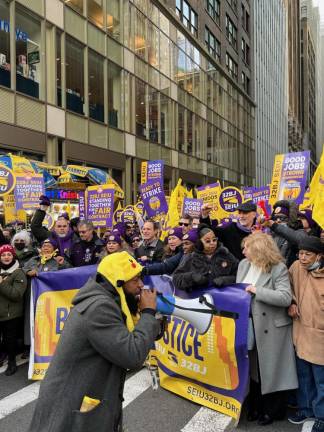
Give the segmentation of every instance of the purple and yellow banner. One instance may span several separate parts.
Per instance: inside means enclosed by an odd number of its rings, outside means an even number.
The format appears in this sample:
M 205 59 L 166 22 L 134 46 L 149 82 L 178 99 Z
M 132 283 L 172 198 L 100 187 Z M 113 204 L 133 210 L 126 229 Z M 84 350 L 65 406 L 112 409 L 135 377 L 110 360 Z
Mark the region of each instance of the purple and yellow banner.
M 71 302 L 78 289 L 86 283 L 89 278 L 95 274 L 96 270 L 96 266 L 83 266 L 85 267 L 51 272 L 44 272 L 32 279 L 30 316 L 31 326 L 31 350 L 28 375 L 29 379 L 38 380 L 42 380 L 45 374 L 56 348 L 57 343 L 70 310 L 71 306 Z
M 247 351 L 247 336 L 250 296 L 245 291 L 243 285 L 233 285 L 222 289 L 210 288 L 208 294 L 212 296 L 215 307 L 222 313 L 213 316 L 208 332 L 203 335 L 199 334 L 191 323 L 175 316 L 169 317 L 168 328 L 162 339 L 156 342 L 156 353 L 162 387 L 187 399 L 237 419 L 245 396 L 249 369 Z M 71 307 L 71 302 L 78 289 L 84 285 L 89 278 L 95 274 L 96 266 L 85 266 L 85 267 L 42 273 L 32 281 L 31 311 L 32 341 L 28 378 L 35 380 L 43 379 L 50 362 Z M 148 285 L 156 287 L 162 294 L 173 294 L 174 290 L 171 279 L 164 276 L 151 276 L 144 282 Z M 186 299 L 199 297 L 208 292 L 199 291 L 189 294 L 177 290 L 174 295 Z
M 79 191 L 78 196 L 79 194 L 79 216 L 80 220 L 85 220 L 86 218 L 86 196 L 85 191 Z
M 197 298 L 207 293 L 212 296 L 216 308 L 221 311 L 220 316 L 214 315 L 209 330 L 203 335 L 199 334 L 192 324 L 175 316 L 169 317 L 168 327 L 162 339 L 155 342 L 161 387 L 201 405 L 223 413 L 234 418 L 238 418 L 246 393 L 249 370 L 247 350 L 247 338 L 250 297 L 245 291 L 245 285 L 238 284 L 221 289 L 213 288 L 188 294 L 175 289 L 175 296 L 185 299 Z M 157 276 L 145 281 L 147 285 L 157 287 L 160 292 L 169 293 L 170 289 L 174 289 L 169 279 L 169 288 L 162 276 Z
M 152 180 L 160 180 L 163 184 L 164 172 L 164 161 L 162 160 L 155 160 L 151 161 L 146 161 L 142 162 L 141 167 L 141 184 L 144 184 Z
M 223 188 L 219 196 L 219 205 L 222 210 L 227 214 L 231 214 L 237 211 L 237 207 L 243 202 L 243 196 L 241 190 L 235 187 L 231 186 Z
M 9 194 L 14 189 L 16 180 L 13 171 L 8 167 L 4 165 L 0 165 L 0 196 L 3 196 Z
M 92 222 L 95 227 L 112 227 L 113 223 L 114 199 L 114 190 L 107 185 L 103 185 L 101 186 L 92 186 L 87 188 L 87 220 Z
M 201 213 L 201 208 L 203 204 L 203 200 L 202 199 L 188 198 L 184 198 L 182 213 L 182 215 L 189 215 L 194 218 L 199 218 Z
M 288 199 L 294 200 L 297 204 L 301 204 L 303 201 L 307 180 L 307 175 L 310 158 L 310 151 L 302 151 L 304 152 L 299 152 L 276 155 L 274 163 L 270 193 L 270 197 L 269 201 L 272 206 L 277 200 Z
M 160 180 L 152 181 L 153 180 L 141 185 L 140 186 L 141 197 L 143 202 L 146 213 L 149 218 L 153 218 L 159 215 L 168 213 L 168 207 L 165 196 L 163 188 L 163 184 Z
M 16 175 L 16 183 L 14 191 L 16 206 L 16 210 L 28 210 L 37 208 L 39 205 L 39 196 L 45 193 L 44 179 L 42 174 L 28 174 L 24 175 Z
M 270 203 L 269 205 L 270 191 L 270 186 L 263 186 L 259 188 L 253 188 L 252 195 L 252 201 L 256 204 L 260 203 L 262 201 L 264 202 L 266 213 L 267 211 L 267 213 L 269 217 L 272 211 Z M 260 213 L 260 206 L 258 212 Z

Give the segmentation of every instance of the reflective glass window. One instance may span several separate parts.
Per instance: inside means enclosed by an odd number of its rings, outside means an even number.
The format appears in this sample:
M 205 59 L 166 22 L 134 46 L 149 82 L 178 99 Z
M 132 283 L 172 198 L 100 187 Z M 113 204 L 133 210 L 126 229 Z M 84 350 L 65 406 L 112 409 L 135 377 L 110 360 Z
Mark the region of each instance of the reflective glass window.
M 185 109 L 182 105 L 178 105 L 178 150 L 184 152 L 185 150 L 185 124 Z
M 89 98 L 89 117 L 99 121 L 104 122 L 104 81 L 103 68 L 104 62 L 102 57 L 93 51 L 89 49 L 88 62 L 89 78 L 88 82 Z
M 172 147 L 171 146 L 171 139 L 172 141 L 171 129 L 172 103 L 170 98 L 165 95 L 166 94 L 161 93 L 160 95 L 160 99 L 161 121 L 161 144 L 164 145 Z
M 110 126 L 118 128 L 123 128 L 122 119 L 122 97 L 123 93 L 122 88 L 122 68 L 112 62 L 108 62 L 108 122 Z
M 109 35 L 118 40 L 120 40 L 120 1 L 118 0 L 107 0 L 107 31 Z
M 136 78 L 135 81 L 135 95 L 136 117 L 136 135 L 143 138 L 147 138 L 146 121 L 146 103 L 145 86 L 144 82 Z
M 65 0 L 65 4 L 77 11 L 78 13 L 83 14 L 83 0 Z
M 150 141 L 157 142 L 158 142 L 159 138 L 159 105 L 158 107 L 159 99 L 159 92 L 153 88 L 149 87 L 148 99 L 149 107 L 149 137 Z
M 56 84 L 57 100 L 56 102 L 58 106 L 62 107 L 62 61 L 61 48 L 62 38 L 62 34 L 57 28 L 56 33 Z
M 103 28 L 103 0 L 87 0 L 87 5 L 88 17 L 93 23 L 101 28 Z
M 10 59 L 10 29 L 9 4 L 5 0 L 1 0 L 0 3 L 0 85 L 10 88 L 11 86 L 11 79 L 10 72 L 11 68 Z
M 73 38 L 66 36 L 66 107 L 70 110 L 83 115 L 84 113 L 84 46 Z
M 43 60 L 41 45 L 41 25 L 40 20 L 26 10 L 19 7 L 17 7 L 16 14 L 16 89 L 20 92 L 36 98 L 40 98 L 40 88 L 42 77 L 42 68 L 41 63 Z
M 142 13 L 137 10 L 136 9 L 135 16 L 135 46 L 134 48 L 137 55 L 144 59 L 146 58 L 146 40 L 145 21 L 145 17 Z

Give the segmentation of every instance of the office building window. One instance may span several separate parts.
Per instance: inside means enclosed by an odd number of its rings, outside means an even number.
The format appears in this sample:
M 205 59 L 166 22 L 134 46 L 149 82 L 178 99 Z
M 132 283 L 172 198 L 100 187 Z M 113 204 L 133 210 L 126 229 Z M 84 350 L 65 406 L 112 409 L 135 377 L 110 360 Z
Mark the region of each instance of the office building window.
M 108 61 L 108 120 L 109 126 L 122 129 L 123 125 L 122 118 L 123 120 L 122 107 L 122 97 L 123 93 L 122 88 L 122 68 L 112 62 Z
M 104 61 L 102 57 L 93 51 L 89 49 L 88 61 L 89 77 L 88 81 L 89 99 L 89 117 L 90 117 L 98 121 L 104 122 L 104 71 L 103 73 Z
M 87 0 L 87 5 L 88 19 L 94 23 L 97 27 L 103 28 L 103 0 Z
M 11 79 L 10 72 L 11 68 L 10 59 L 10 25 L 9 8 L 9 4 L 5 0 L 1 0 L 0 3 L 0 85 L 10 88 L 11 86 Z
M 84 46 L 73 38 L 66 36 L 66 108 L 79 114 L 84 115 Z
M 250 80 L 246 75 L 244 72 L 242 72 L 241 77 L 241 82 L 242 86 L 248 95 L 249 93 L 250 95 Z
M 250 64 L 250 49 L 248 45 L 244 39 L 242 37 L 241 49 L 242 47 L 242 57 L 244 62 L 248 65 Z
M 41 44 L 41 23 L 35 16 L 23 9 L 17 7 L 16 14 L 16 89 L 20 92 L 36 98 L 40 98 L 41 70 L 42 55 Z
M 161 120 L 161 144 L 164 145 L 171 147 L 172 133 L 171 135 L 172 107 L 172 103 L 171 99 L 164 94 L 160 92 L 160 98 Z
M 155 89 L 151 87 L 149 87 L 148 97 L 149 109 L 149 137 L 150 141 L 157 142 L 159 141 L 159 92 Z
M 238 75 L 238 68 L 237 64 L 227 52 L 226 54 L 226 67 L 229 73 L 229 74 L 232 78 L 237 79 Z
M 248 34 L 249 32 L 249 25 L 250 17 L 243 3 L 241 6 L 241 20 L 243 28 L 245 29 Z
M 107 31 L 109 35 L 117 40 L 120 40 L 120 1 L 118 0 L 107 0 Z
M 232 46 L 236 49 L 237 49 L 237 29 L 227 14 L 226 16 L 226 34 L 227 38 Z
M 135 94 L 136 116 L 136 135 L 143 138 L 147 138 L 146 127 L 146 104 L 145 85 L 142 81 L 137 78 L 135 80 Z
M 135 53 L 140 57 L 145 60 L 146 58 L 146 38 L 145 21 L 145 17 L 140 11 L 136 10 L 135 13 Z
M 197 36 L 198 32 L 198 15 L 186 0 L 176 0 L 176 12 L 178 16 L 182 22 L 189 30 L 193 35 Z
M 185 152 L 185 141 L 184 143 L 185 137 L 185 132 L 184 134 L 185 128 L 185 109 L 183 106 L 179 105 L 178 106 L 178 150 L 182 152 Z
M 56 102 L 59 107 L 62 107 L 62 63 L 63 63 L 62 59 L 61 50 L 62 38 L 62 34 L 57 28 L 56 31 L 56 90 L 57 98 Z
M 193 129 L 194 122 L 193 121 L 193 112 L 187 110 L 187 140 L 186 138 L 187 144 L 187 154 L 189 155 L 193 155 L 193 138 L 194 134 Z
M 220 61 L 221 51 L 221 47 L 220 43 L 207 27 L 205 27 L 205 42 L 207 47 L 210 54 L 219 61 Z
M 65 4 L 72 8 L 76 11 L 81 14 L 83 14 L 83 0 L 65 0 Z
M 220 22 L 220 0 L 206 0 L 206 4 L 205 7 L 208 13 L 213 20 L 219 24 Z
M 157 68 L 159 67 L 159 31 L 157 27 L 149 21 L 148 20 L 147 32 L 148 30 L 147 44 L 148 56 L 148 60 L 149 64 Z

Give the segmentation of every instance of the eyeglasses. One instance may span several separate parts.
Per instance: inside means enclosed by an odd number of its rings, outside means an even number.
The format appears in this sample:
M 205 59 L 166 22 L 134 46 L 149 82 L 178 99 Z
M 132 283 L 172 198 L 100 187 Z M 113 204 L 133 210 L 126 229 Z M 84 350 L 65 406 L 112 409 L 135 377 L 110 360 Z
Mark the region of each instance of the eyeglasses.
M 180 223 L 177 225 L 182 226 L 188 227 L 189 225 L 189 223 L 179 222 Z
M 131 243 L 138 242 L 141 240 L 139 238 L 135 238 L 131 241 L 133 242 Z

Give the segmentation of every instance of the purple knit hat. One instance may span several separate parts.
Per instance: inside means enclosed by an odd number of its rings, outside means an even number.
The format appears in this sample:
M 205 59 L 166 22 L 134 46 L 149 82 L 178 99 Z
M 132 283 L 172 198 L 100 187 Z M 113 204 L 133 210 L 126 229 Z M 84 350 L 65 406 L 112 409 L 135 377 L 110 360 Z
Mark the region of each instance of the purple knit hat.
M 297 215 L 300 218 L 306 219 L 308 223 L 310 228 L 313 228 L 315 226 L 315 222 L 312 217 L 312 211 L 310 209 L 306 209 L 304 210 L 300 210 Z
M 198 238 L 198 233 L 197 229 L 191 229 L 183 236 L 183 240 L 185 241 L 189 241 L 195 244 L 199 237 Z
M 122 241 L 121 237 L 119 233 L 111 233 L 113 234 L 109 235 L 106 241 L 108 242 L 106 243 L 111 242 L 115 242 L 119 244 L 120 246 L 122 242 Z
M 170 229 L 168 233 L 168 236 L 174 236 L 180 239 L 181 241 L 183 237 L 183 232 L 182 227 L 175 227 L 171 229 Z

